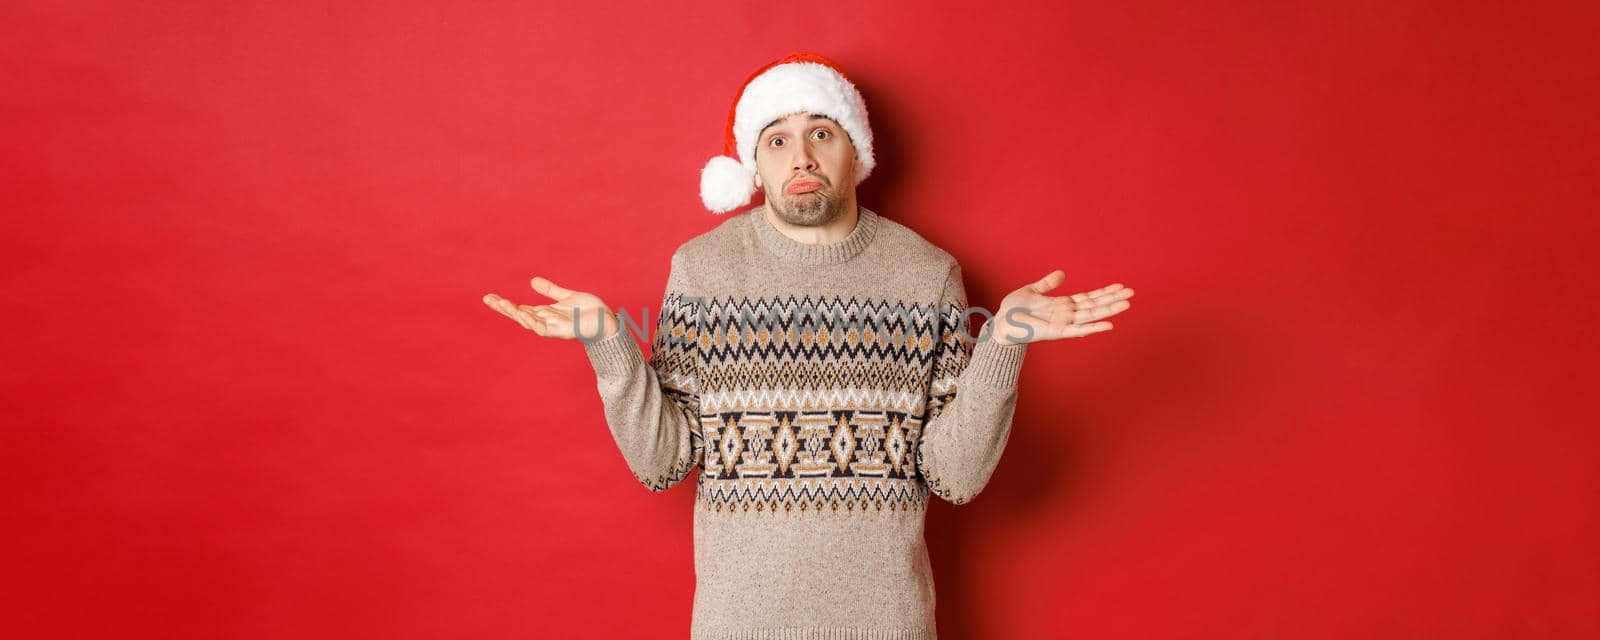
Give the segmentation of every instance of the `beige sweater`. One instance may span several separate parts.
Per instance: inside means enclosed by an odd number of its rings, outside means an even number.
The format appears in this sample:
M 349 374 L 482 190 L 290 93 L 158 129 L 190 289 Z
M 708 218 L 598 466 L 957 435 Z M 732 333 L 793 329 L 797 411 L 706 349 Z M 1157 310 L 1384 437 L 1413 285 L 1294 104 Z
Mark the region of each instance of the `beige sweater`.
M 773 227 L 762 205 L 735 216 L 678 247 L 654 326 L 645 318 L 625 319 L 621 333 L 585 343 L 611 432 L 635 478 L 652 491 L 664 491 L 699 468 L 693 521 L 696 587 L 690 636 L 694 639 L 935 639 L 935 592 L 923 531 L 929 494 L 959 505 L 972 499 L 987 483 L 1008 439 L 1025 345 L 1004 345 L 967 330 L 982 314 L 961 317 L 967 305 L 960 266 L 953 257 L 908 228 L 862 207 L 849 237 L 824 246 L 797 242 Z M 633 336 L 637 329 L 654 329 L 648 361 Z

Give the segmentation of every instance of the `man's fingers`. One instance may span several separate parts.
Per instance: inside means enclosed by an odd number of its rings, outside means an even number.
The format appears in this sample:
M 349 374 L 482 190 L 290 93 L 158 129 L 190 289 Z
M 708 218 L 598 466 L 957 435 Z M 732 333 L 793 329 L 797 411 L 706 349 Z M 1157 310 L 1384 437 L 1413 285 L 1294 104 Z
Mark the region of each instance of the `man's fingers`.
M 1046 293 L 1058 287 L 1064 280 L 1065 276 L 1064 271 L 1058 269 L 1051 272 L 1027 287 L 1033 291 L 1041 294 Z
M 1091 294 L 1091 298 L 1102 301 L 1107 301 L 1124 300 L 1133 296 L 1134 290 L 1117 283 L 1100 289 Z
M 1076 306 L 1081 307 L 1109 304 L 1122 300 L 1126 300 L 1134 295 L 1134 289 L 1124 287 L 1119 282 L 1093 291 L 1075 294 L 1068 296 Z
M 1124 299 L 1108 305 L 1099 305 L 1085 309 L 1081 309 L 1074 313 L 1073 319 L 1075 324 L 1082 324 L 1102 319 L 1121 312 L 1128 308 L 1132 305 Z
M 1113 283 L 1087 293 L 1092 297 L 1098 297 L 1107 295 L 1123 289 L 1125 287 L 1120 283 Z
M 520 309 L 508 301 L 504 303 L 507 310 L 507 314 L 520 324 L 525 328 L 530 330 L 534 330 L 533 317 Z
M 558 323 L 565 320 L 568 316 L 559 310 L 546 305 L 539 305 L 537 306 L 525 307 L 529 312 L 547 323 Z
M 499 301 L 504 299 L 498 296 L 498 295 L 491 293 L 485 295 L 482 299 L 485 304 L 492 309 L 500 312 Z
M 527 329 L 542 333 L 544 329 L 542 321 L 510 301 L 493 294 L 487 294 L 483 299 L 486 305 Z
M 1076 335 L 1075 337 L 1080 337 L 1113 329 L 1112 323 L 1107 321 L 1081 325 L 1073 325 Z
M 570 290 L 566 289 L 543 277 L 535 276 L 531 281 L 531 286 L 536 292 L 556 300 L 564 299 L 574 293 Z
M 1109 321 L 1084 324 L 1063 323 L 1051 322 L 1043 332 L 1043 339 L 1057 339 L 1074 338 L 1110 330 L 1112 327 Z
M 509 318 L 516 320 L 516 318 L 508 308 L 510 302 L 492 293 L 484 296 L 483 300 L 488 307 Z
M 1073 294 L 1069 297 L 1077 304 L 1081 306 L 1086 306 L 1094 304 L 1099 299 L 1105 296 L 1106 292 L 1116 285 L 1109 285 L 1109 286 L 1090 291 Z
M 550 318 L 544 310 L 539 307 L 531 305 L 519 305 L 518 309 L 530 318 L 536 321 L 543 327 L 547 328 Z

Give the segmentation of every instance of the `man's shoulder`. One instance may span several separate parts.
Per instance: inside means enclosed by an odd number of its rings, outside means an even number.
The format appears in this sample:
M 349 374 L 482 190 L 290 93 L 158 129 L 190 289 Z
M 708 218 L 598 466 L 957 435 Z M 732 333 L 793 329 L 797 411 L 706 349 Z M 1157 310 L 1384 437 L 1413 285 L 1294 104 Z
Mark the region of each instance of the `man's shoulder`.
M 745 233 L 748 228 L 746 217 L 750 212 L 746 211 L 721 221 L 716 225 L 681 242 L 675 249 L 671 257 L 673 267 L 686 284 L 695 281 L 694 274 L 723 272 L 731 268 L 731 261 L 741 254 L 740 247 L 746 242 Z
M 675 258 L 682 259 L 701 260 L 716 256 L 728 254 L 732 248 L 736 247 L 744 241 L 743 234 L 747 226 L 746 221 L 747 211 L 721 221 L 715 226 L 684 240 L 674 251 Z
M 750 215 L 750 211 L 745 211 L 721 221 L 715 226 L 685 240 L 678 248 L 678 252 L 715 252 L 740 243 L 743 239 L 743 233 L 748 227 L 746 218 Z
M 880 215 L 879 234 L 879 242 L 883 255 L 891 257 L 898 262 L 909 262 L 926 265 L 935 269 L 947 269 L 958 266 L 956 258 L 943 248 L 935 244 L 913 229 L 893 219 Z

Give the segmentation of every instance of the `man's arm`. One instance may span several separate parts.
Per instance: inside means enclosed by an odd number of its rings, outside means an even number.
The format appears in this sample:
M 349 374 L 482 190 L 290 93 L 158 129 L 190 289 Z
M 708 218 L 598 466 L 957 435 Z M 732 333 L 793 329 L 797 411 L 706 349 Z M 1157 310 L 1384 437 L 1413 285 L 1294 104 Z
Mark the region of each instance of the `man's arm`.
M 1009 435 L 1017 397 L 1017 382 L 1027 344 L 1006 344 L 990 339 L 974 344 L 963 313 L 968 305 L 959 265 L 953 262 L 942 295 L 939 341 L 935 348 L 927 411 L 916 463 L 931 493 L 954 504 L 968 503 L 983 489 L 997 465 Z
M 679 254 L 675 253 L 662 304 L 658 311 L 651 354 L 647 362 L 629 330 L 624 325 L 605 338 L 584 342 L 584 348 L 595 372 L 610 431 L 636 479 L 651 491 L 660 492 L 683 480 L 702 461 L 703 445 L 699 414 L 699 379 L 696 361 L 697 336 L 695 300 L 684 294 Z

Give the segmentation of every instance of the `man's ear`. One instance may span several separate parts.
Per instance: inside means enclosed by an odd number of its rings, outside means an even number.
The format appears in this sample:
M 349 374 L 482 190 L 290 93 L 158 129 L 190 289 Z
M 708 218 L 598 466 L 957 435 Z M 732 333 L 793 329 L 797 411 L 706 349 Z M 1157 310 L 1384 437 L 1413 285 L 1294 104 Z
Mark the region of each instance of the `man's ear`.
M 762 187 L 762 182 L 760 174 L 756 173 L 754 176 L 754 183 L 757 190 L 760 190 Z

